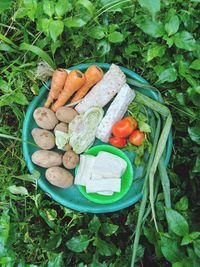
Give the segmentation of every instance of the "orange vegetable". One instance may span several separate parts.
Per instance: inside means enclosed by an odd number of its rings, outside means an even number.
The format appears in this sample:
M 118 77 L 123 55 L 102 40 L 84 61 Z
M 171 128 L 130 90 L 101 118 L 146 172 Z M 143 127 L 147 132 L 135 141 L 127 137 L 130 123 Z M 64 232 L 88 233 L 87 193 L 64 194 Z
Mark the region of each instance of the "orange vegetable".
M 48 97 L 44 105 L 47 109 L 50 106 L 54 99 L 57 99 L 65 84 L 68 74 L 64 69 L 58 68 L 60 69 L 55 70 L 53 73 L 52 79 L 50 93 L 49 91 Z
M 138 125 L 136 120 L 131 116 L 128 116 L 124 118 L 123 121 L 128 121 L 132 124 L 133 128 L 133 130 L 137 129 Z
M 101 68 L 95 65 L 92 65 L 86 70 L 85 75 L 86 81 L 84 85 L 78 90 L 73 98 L 72 97 L 71 103 L 77 102 L 78 101 L 83 98 L 92 87 L 93 86 L 99 81 L 101 80 L 103 76 L 103 72 Z
M 144 133 L 139 130 L 134 130 L 136 131 L 132 131 L 134 132 L 130 135 L 129 140 L 130 143 L 136 146 L 138 146 L 142 145 L 143 141 L 145 138 L 145 137 Z
M 67 79 L 65 83 L 64 88 L 60 94 L 57 100 L 54 104 L 52 108 L 52 109 L 55 113 L 59 107 L 63 106 L 74 93 L 85 83 L 85 76 L 81 71 L 77 70 L 72 70 L 68 75 Z

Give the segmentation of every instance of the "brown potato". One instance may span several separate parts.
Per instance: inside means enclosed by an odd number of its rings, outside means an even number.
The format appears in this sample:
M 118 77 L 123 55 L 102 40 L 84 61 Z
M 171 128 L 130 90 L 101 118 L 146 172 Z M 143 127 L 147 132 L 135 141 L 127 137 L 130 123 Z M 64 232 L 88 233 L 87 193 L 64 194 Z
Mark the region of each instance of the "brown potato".
M 53 151 L 43 150 L 38 150 L 32 154 L 32 159 L 33 163 L 41 167 L 46 168 L 52 167 L 55 166 L 60 166 L 62 163 L 62 155 L 58 153 Z
M 78 114 L 74 109 L 66 106 L 62 106 L 64 107 L 61 107 L 57 110 L 56 115 L 57 119 L 60 121 L 67 123 L 71 122 Z
M 72 149 L 71 145 L 70 144 L 66 144 L 63 148 L 63 150 L 68 151 Z
M 65 169 L 60 167 L 52 167 L 47 169 L 45 174 L 46 178 L 49 182 L 50 183 L 55 186 L 63 188 L 67 188 L 71 186 L 73 183 L 73 177 L 71 173 Z
M 31 133 L 36 144 L 43 149 L 48 150 L 48 149 L 52 149 L 55 145 L 55 139 L 54 135 L 50 131 L 42 129 L 36 128 L 34 128 Z
M 54 112 L 51 110 L 47 108 L 43 107 L 40 107 L 34 110 L 33 116 L 38 126 L 44 129 L 50 130 L 54 129 L 54 128 L 58 122 L 58 121 Z
M 73 151 L 72 150 L 65 152 L 65 154 L 63 156 L 63 164 L 65 168 L 70 169 L 74 169 L 78 163 L 79 161 L 79 156 Z
M 60 123 L 58 123 L 54 129 L 54 133 L 56 130 L 61 131 L 67 133 L 68 131 L 68 125 L 66 123 L 62 122 Z

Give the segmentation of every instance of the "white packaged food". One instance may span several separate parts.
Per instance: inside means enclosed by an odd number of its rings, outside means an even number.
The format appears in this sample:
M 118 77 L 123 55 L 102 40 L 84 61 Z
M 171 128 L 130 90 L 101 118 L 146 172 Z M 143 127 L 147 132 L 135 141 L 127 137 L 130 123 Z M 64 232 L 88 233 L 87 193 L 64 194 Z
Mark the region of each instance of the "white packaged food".
M 79 165 L 78 170 L 75 177 L 74 184 L 82 185 L 85 186 L 88 180 L 89 181 L 91 178 L 92 170 L 95 159 L 95 157 L 91 155 L 80 155 L 80 161 Z
M 115 155 L 108 152 L 106 152 L 102 151 L 101 153 L 100 151 L 96 158 L 93 166 L 92 175 L 92 179 L 112 178 L 118 178 L 122 176 L 127 166 L 127 165 L 126 161 L 118 156 Z
M 128 108 L 128 105 L 132 102 L 135 97 L 135 91 L 130 88 L 128 84 L 125 84 L 120 90 L 119 92 L 111 104 L 106 113 L 106 114 L 97 128 L 96 137 L 103 142 L 108 142 L 110 135 L 111 137 L 112 130 L 112 126 L 118 121 L 122 119 Z
M 103 77 L 91 90 L 75 108 L 79 113 L 85 112 L 87 110 L 91 107 L 96 106 L 104 107 L 119 91 L 122 86 L 126 83 L 126 77 L 125 75 L 116 64 L 112 64 L 110 68 L 105 74 Z
M 94 180 L 90 179 L 92 180 L 87 181 L 86 186 L 86 192 L 89 193 L 94 193 L 102 191 L 107 191 L 120 192 L 121 186 L 121 179 L 102 179 Z

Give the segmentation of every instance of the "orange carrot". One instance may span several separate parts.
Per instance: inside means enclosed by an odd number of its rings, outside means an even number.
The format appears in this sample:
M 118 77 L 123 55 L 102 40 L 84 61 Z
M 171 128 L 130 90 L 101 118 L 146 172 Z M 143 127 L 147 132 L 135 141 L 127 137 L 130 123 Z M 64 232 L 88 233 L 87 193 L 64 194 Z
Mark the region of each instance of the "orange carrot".
M 84 97 L 88 92 L 97 82 L 101 80 L 103 76 L 103 72 L 101 68 L 97 66 L 93 65 L 86 70 L 85 75 L 86 81 L 83 85 L 76 93 L 74 97 L 72 98 L 71 103 L 77 102 L 78 101 Z
M 44 105 L 47 109 L 50 106 L 54 99 L 57 99 L 64 86 L 66 80 L 68 75 L 67 71 L 66 71 L 63 69 L 60 68 L 56 70 L 53 73 L 52 79 L 50 93 L 49 91 L 48 97 Z
M 72 70 L 68 75 L 67 79 L 65 83 L 64 88 L 60 94 L 57 100 L 54 104 L 52 108 L 52 109 L 55 113 L 59 107 L 63 106 L 74 93 L 85 83 L 85 76 L 81 71 L 77 70 Z

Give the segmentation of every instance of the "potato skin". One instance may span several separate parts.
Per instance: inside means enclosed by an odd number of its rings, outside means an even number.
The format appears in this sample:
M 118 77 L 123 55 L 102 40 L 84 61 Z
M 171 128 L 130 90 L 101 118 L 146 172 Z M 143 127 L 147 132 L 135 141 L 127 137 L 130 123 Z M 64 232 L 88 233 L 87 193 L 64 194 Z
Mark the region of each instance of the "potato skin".
M 33 114 L 33 118 L 34 116 L 35 121 L 39 127 L 43 129 L 50 130 L 54 129 L 54 128 L 58 122 L 57 117 L 56 119 L 55 113 L 51 110 L 47 108 L 43 107 L 36 108 Z
M 63 188 L 67 188 L 70 187 L 73 183 L 73 177 L 71 173 L 65 169 L 60 167 L 50 167 L 52 168 L 48 168 L 45 173 L 46 178 L 49 182 L 50 183 L 55 186 Z
M 63 164 L 65 168 L 70 169 L 74 169 L 78 163 L 79 161 L 79 157 L 74 151 L 70 150 L 66 152 L 65 153 L 63 156 Z
M 61 122 L 59 123 L 58 123 L 54 129 L 54 133 L 56 130 L 66 133 L 68 132 L 68 125 L 66 123 L 62 122 Z
M 64 151 L 70 151 L 72 148 L 70 144 L 69 143 L 67 144 L 63 147 Z
M 56 116 L 58 120 L 63 122 L 68 123 L 72 121 L 78 114 L 74 109 L 66 106 L 62 106 L 64 107 L 60 107 L 56 112 Z
M 52 149 L 55 145 L 55 139 L 54 135 L 50 131 L 42 129 L 36 128 L 34 128 L 31 133 L 36 144 L 41 148 L 45 150 L 47 150 Z
M 53 151 L 43 150 L 38 150 L 32 154 L 32 162 L 37 165 L 44 168 L 49 168 L 55 166 L 60 166 L 62 163 L 62 155 L 58 153 Z

